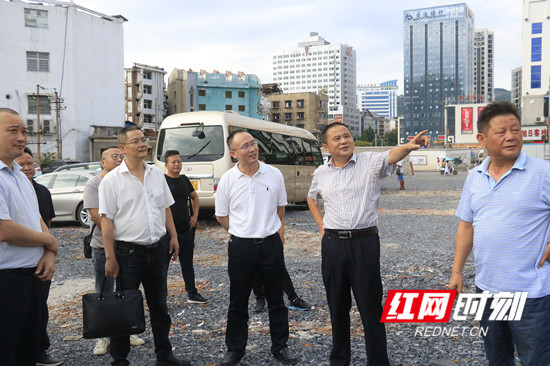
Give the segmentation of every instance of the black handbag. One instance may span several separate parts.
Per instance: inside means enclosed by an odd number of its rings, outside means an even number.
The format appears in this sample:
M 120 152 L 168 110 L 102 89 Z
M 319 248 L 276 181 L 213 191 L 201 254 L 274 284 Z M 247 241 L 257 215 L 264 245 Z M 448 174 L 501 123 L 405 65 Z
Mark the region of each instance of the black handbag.
M 105 279 L 100 293 L 91 293 L 83 295 L 82 299 L 83 311 L 83 337 L 87 339 L 138 334 L 144 332 L 145 328 L 145 321 L 143 299 L 142 292 L 138 289 L 125 290 L 121 289 L 119 278 L 116 279 L 118 292 L 104 292 Z
M 83 247 L 84 257 L 87 258 L 92 258 L 92 252 L 91 241 L 93 236 L 93 232 L 96 226 L 97 225 L 93 224 L 91 232 L 87 235 L 83 237 Z

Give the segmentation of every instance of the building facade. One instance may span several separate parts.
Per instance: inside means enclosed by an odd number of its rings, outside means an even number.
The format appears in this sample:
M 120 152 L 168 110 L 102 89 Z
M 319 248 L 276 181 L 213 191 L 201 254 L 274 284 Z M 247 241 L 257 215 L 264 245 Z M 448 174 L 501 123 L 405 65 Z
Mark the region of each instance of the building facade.
M 91 125 L 124 126 L 124 79 L 123 24 L 125 20 L 122 16 L 109 16 L 82 7 L 71 2 L 45 0 L 38 3 L 0 0 L 0 43 L 3 54 L 0 60 L 0 106 L 15 109 L 29 128 L 28 146 L 36 155 L 59 152 L 59 157 L 86 161 L 90 159 L 91 142 L 88 137 L 92 134 Z
M 282 123 L 305 129 L 315 134 L 319 135 L 321 131 L 328 123 L 328 96 L 321 94 L 317 94 L 310 92 L 305 92 L 301 93 L 268 94 L 267 98 L 271 106 L 271 121 Z
M 475 31 L 474 56 L 474 98 L 479 102 L 487 103 L 494 100 L 494 33 L 485 29 L 480 29 Z
M 191 70 L 187 71 L 174 69 L 169 78 L 168 85 L 168 101 L 170 114 L 197 111 L 221 111 L 232 110 L 244 116 L 262 119 L 263 115 L 261 104 L 261 85 L 258 76 L 241 72 L 234 74 L 228 71 L 224 74 L 218 72 L 208 73 L 202 70 L 198 73 Z
M 398 89 L 397 80 L 391 80 L 378 84 L 358 85 L 357 89 L 358 101 L 358 107 L 361 112 L 368 110 L 382 117 L 389 119 L 395 117 L 397 114 L 397 91 Z
M 135 63 L 133 67 L 125 69 L 125 112 L 126 120 L 144 129 L 150 129 L 157 131 L 166 114 L 165 101 L 164 93 L 165 89 L 164 76 L 166 73 L 163 68 Z
M 512 70 L 511 75 L 511 102 L 515 104 L 519 110 L 521 108 L 522 86 L 522 67 L 519 67 Z
M 309 37 L 306 37 L 304 41 L 299 43 L 297 48 L 280 52 L 273 56 L 273 81 L 277 83 L 285 93 L 293 93 L 308 92 L 328 94 L 328 122 L 342 122 L 348 125 L 353 135 L 360 135 L 360 115 L 357 108 L 356 79 L 356 52 L 352 47 L 345 44 L 332 44 L 321 37 L 315 32 L 311 32 Z
M 550 0 L 523 0 L 523 21 L 522 64 L 522 124 L 546 123 L 548 120 L 548 95 L 550 92 Z
M 404 133 L 405 141 L 412 138 L 418 133 L 426 129 L 433 142 L 439 136 L 444 134 L 444 109 L 446 104 L 456 103 L 463 100 L 469 100 L 474 93 L 473 82 L 474 64 L 474 14 L 466 4 L 451 5 L 409 10 L 403 12 L 404 60 Z

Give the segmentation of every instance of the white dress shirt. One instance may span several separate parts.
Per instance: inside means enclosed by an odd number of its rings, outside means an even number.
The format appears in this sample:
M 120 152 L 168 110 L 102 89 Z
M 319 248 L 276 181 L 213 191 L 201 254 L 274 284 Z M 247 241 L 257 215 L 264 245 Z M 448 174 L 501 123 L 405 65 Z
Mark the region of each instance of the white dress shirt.
M 124 159 L 121 165 L 110 172 L 103 178 L 99 187 L 99 214 L 113 220 L 115 232 L 115 240 L 125 241 L 138 244 L 149 245 L 158 242 L 166 232 L 166 216 L 165 209 L 171 206 L 174 201 L 163 174 L 159 168 L 145 164 L 145 171 L 143 184 L 138 178 L 131 174 Z

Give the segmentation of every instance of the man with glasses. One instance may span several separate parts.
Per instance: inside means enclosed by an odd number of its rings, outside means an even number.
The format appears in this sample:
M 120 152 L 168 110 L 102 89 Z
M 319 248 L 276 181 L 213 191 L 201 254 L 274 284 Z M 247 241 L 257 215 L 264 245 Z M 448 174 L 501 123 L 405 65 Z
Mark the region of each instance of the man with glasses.
M 280 171 L 259 161 L 257 143 L 250 134 L 242 130 L 234 130 L 227 138 L 231 156 L 239 162 L 221 177 L 216 194 L 215 203 L 216 217 L 218 221 L 230 234 L 228 249 L 228 270 L 230 281 L 230 301 L 227 320 L 226 343 L 228 350 L 220 365 L 227 366 L 237 365 L 244 356 L 248 337 L 248 302 L 256 272 L 260 274 L 269 308 L 270 330 L 272 343 L 271 351 L 275 358 L 285 364 L 296 364 L 299 358 L 286 347 L 289 334 L 288 311 L 284 304 L 282 282 L 285 267 L 283 249 L 285 208 L 287 201 L 283 175 Z
M 104 168 L 103 173 L 88 180 L 84 189 L 84 209 L 87 209 L 93 222 L 91 230 L 92 234 L 92 240 L 90 244 L 92 248 L 92 260 L 95 272 L 95 291 L 100 293 L 105 277 L 105 253 L 102 240 L 101 219 L 98 213 L 99 205 L 98 188 L 103 178 L 112 170 L 122 163 L 124 156 L 118 147 L 111 147 L 103 152 L 101 158 L 101 166 Z M 109 338 L 99 338 L 93 350 L 93 355 L 102 355 L 106 354 L 109 343 Z M 136 335 L 130 335 L 130 344 L 135 346 L 145 344 L 144 340 Z M 105 286 L 104 291 L 109 292 L 114 291 L 114 281 L 111 277 L 105 280 Z
M 179 247 L 170 208 L 174 201 L 161 170 L 144 162 L 148 149 L 147 139 L 139 128 L 132 126 L 121 129 L 118 135 L 121 150 L 125 157 L 124 161 L 104 177 L 99 187 L 99 213 L 101 217 L 102 236 L 105 252 L 105 276 L 111 278 L 119 277 L 121 288 L 126 289 L 138 289 L 141 283 L 144 289 L 149 310 L 155 346 L 156 364 L 160 366 L 183 365 L 190 365 L 189 362 L 175 357 L 168 337 L 171 325 L 171 321 L 167 306 L 167 275 L 166 246 L 163 245 L 167 231 L 170 235 L 169 251 L 173 254 L 173 260 L 177 259 Z M 129 336 L 111 337 L 110 353 L 113 359 L 112 365 L 130 365 L 127 359 L 130 349 Z
M 166 173 L 165 178 L 175 201 L 171 208 L 174 224 L 178 233 L 179 255 L 179 259 L 186 290 L 188 297 L 188 303 L 206 304 L 209 301 L 198 292 L 195 283 L 195 276 L 193 264 L 194 240 L 200 203 L 198 195 L 187 176 L 181 175 L 182 163 L 178 150 L 168 150 L 165 154 L 165 161 Z M 190 215 L 190 208 L 193 213 Z

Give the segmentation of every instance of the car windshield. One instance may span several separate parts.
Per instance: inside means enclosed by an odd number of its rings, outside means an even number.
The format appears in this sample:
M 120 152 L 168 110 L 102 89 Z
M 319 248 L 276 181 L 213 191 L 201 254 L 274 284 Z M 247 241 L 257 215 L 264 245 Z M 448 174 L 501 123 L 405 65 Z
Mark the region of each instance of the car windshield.
M 177 150 L 183 162 L 198 161 L 210 161 L 217 160 L 223 157 L 225 143 L 223 137 L 223 130 L 221 126 L 189 126 L 165 129 L 160 131 L 157 148 L 157 159 L 164 162 L 164 156 L 167 150 Z

